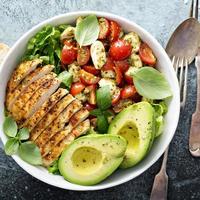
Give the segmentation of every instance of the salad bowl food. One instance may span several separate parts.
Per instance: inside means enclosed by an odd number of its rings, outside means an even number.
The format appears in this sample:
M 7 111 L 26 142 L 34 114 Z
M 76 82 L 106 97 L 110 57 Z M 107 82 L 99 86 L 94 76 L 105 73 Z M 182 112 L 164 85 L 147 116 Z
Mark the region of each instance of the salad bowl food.
M 112 14 L 101 12 L 84 11 L 64 14 L 45 21 L 36 26 L 21 37 L 11 49 L 0 69 L 0 83 L 1 87 L 0 104 L 1 137 L 5 147 L 5 152 L 9 155 L 26 171 L 39 180 L 58 187 L 71 190 L 95 190 L 107 188 L 121 184 L 134 178 L 149 168 L 162 154 L 169 144 L 175 132 L 179 116 L 179 89 L 177 80 L 171 63 L 163 48 L 149 33 L 133 22 Z

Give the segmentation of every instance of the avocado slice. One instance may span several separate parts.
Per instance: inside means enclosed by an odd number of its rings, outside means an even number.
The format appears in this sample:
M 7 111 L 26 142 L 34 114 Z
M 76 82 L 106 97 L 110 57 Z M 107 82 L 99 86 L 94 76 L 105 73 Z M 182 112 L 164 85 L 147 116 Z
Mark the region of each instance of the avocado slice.
M 62 176 L 67 180 L 74 183 L 81 185 L 93 185 L 99 183 L 115 171 L 119 166 L 123 160 L 124 155 L 126 150 L 127 144 L 126 140 L 122 137 L 117 135 L 107 135 L 109 134 L 104 135 L 92 134 L 93 135 L 84 136 L 76 140 L 69 145 L 63 152 L 59 160 L 59 170 Z
M 122 168 L 128 168 L 133 166 L 140 162 L 144 157 L 152 146 L 155 135 L 154 109 L 153 108 L 148 102 L 139 102 L 128 107 L 119 113 L 110 124 L 108 131 L 109 134 L 117 134 L 122 136 L 127 140 L 128 144 L 124 159 L 120 166 Z

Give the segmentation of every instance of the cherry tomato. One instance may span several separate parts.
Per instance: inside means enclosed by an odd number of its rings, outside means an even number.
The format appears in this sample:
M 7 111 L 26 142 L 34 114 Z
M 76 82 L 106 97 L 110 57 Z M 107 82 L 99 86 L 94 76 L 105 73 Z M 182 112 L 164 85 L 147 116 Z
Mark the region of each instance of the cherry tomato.
M 99 82 L 100 78 L 90 73 L 89 73 L 82 69 L 81 71 L 80 69 L 80 78 L 82 83 L 87 85 L 91 85 L 95 84 Z
M 77 61 L 79 65 L 83 65 L 87 64 L 90 58 L 90 51 L 89 47 L 85 46 L 83 47 L 79 47 L 78 50 Z
M 124 87 L 121 92 L 121 98 L 124 99 L 130 98 L 134 97 L 134 96 L 137 92 L 134 86 L 132 85 L 128 85 Z
M 94 66 L 90 65 L 87 65 L 83 66 L 83 68 L 85 71 L 90 73 L 94 75 L 99 75 L 100 74 L 100 70 L 96 69 Z
M 77 82 L 73 84 L 72 85 L 70 89 L 70 94 L 72 94 L 74 96 L 80 93 L 84 90 L 85 86 L 84 84 L 80 82 Z
M 103 18 L 99 18 L 98 22 L 99 21 L 100 30 L 99 34 L 98 39 L 104 39 L 109 35 L 110 29 L 109 21 L 107 19 Z
M 65 44 L 61 52 L 61 62 L 64 64 L 71 64 L 75 59 L 76 61 L 77 55 L 77 51 L 76 47 L 72 46 L 74 45 L 68 44 L 70 45 Z
M 121 29 L 120 25 L 118 23 L 114 21 L 110 21 L 110 33 L 109 38 L 110 42 L 116 41 L 119 37 Z
M 94 105 L 88 104 L 90 103 L 85 103 L 84 107 L 89 111 L 91 111 L 97 107 Z
M 124 75 L 125 79 L 125 80 L 128 84 L 132 85 L 133 83 L 133 77 L 132 77 L 129 75 L 125 73 L 125 77 Z
M 117 104 L 120 99 L 121 95 L 120 97 L 120 89 L 119 91 L 115 93 L 112 97 L 112 105 L 113 105 Z
M 151 65 L 155 65 L 156 63 L 156 58 L 153 53 L 152 49 L 145 43 L 142 43 L 140 46 L 139 51 L 139 55 L 142 61 L 146 64 Z
M 126 59 L 127 57 L 131 55 L 131 53 L 132 49 L 131 44 L 124 40 L 118 39 L 118 40 L 112 43 L 109 51 L 109 55 L 113 58 L 112 59 L 117 61 Z
M 102 68 L 103 71 L 110 70 L 114 70 L 114 66 L 115 67 L 114 63 L 110 57 L 109 58 L 108 56 L 105 64 Z
M 128 70 L 129 66 L 129 64 L 127 60 L 122 60 L 124 61 L 116 61 L 114 62 L 115 66 L 119 67 L 122 73 L 126 72 Z
M 120 85 L 121 81 L 122 83 L 123 76 L 121 71 L 119 67 L 117 65 L 114 69 L 116 74 L 116 81 L 117 85 Z
M 133 96 L 132 100 L 136 103 L 141 101 L 142 100 L 142 96 L 141 96 L 137 93 Z

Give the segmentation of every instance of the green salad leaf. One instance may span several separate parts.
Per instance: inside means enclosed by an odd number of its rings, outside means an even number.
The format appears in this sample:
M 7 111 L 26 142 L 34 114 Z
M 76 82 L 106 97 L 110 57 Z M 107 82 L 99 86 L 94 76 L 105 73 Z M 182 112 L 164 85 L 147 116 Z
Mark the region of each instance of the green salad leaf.
M 17 153 L 19 146 L 19 141 L 15 138 L 12 138 L 8 139 L 8 140 L 5 145 L 4 149 L 6 154 L 8 155 L 12 155 L 16 153 Z
M 73 80 L 73 77 L 71 73 L 67 71 L 65 71 L 61 72 L 58 76 L 58 79 L 66 86 L 68 87 L 66 88 L 70 88 Z
M 34 143 L 30 141 L 29 141 L 22 143 L 19 147 L 18 154 L 19 152 L 19 155 L 22 159 L 30 164 L 35 165 L 41 165 L 42 163 L 42 159 L 39 148 Z
M 57 74 L 60 72 L 60 66 L 61 66 L 60 62 L 60 58 L 61 50 L 62 46 L 60 42 L 60 36 L 62 32 L 67 26 L 68 25 L 59 25 L 58 27 L 54 27 L 50 25 L 46 25 L 29 40 L 25 54 L 22 60 L 31 60 L 37 58 L 41 58 L 45 64 L 51 64 L 55 65 L 55 69 L 54 69 Z
M 17 135 L 17 131 L 18 129 L 17 124 L 14 119 L 10 116 L 6 117 L 4 122 L 3 125 L 3 130 L 6 135 L 10 137 L 15 137 Z
M 58 166 L 58 160 L 57 160 L 55 161 L 54 161 L 52 165 L 48 167 L 48 171 L 53 174 L 57 175 L 61 174 L 60 173 Z
M 94 15 L 90 15 L 86 17 L 81 21 L 77 24 L 75 32 L 75 38 L 77 42 L 78 42 L 80 46 L 85 46 L 89 45 L 93 43 L 98 39 L 99 31 L 99 25 L 97 17 Z
M 151 67 L 143 67 L 139 69 L 132 74 L 133 78 L 133 81 L 137 91 L 140 95 L 150 99 L 155 99 L 159 100 L 160 99 L 164 99 L 173 95 L 172 94 L 169 84 L 165 78 L 164 75 L 155 69 Z
M 110 88 L 109 86 L 106 86 L 99 88 L 96 92 L 97 105 L 101 110 L 105 110 L 109 108 L 111 105 L 111 101 L 112 101 L 110 92 Z
M 99 133 L 107 133 L 108 128 L 109 124 L 108 123 L 108 118 L 107 120 L 106 116 L 102 115 L 98 115 L 97 118 L 97 129 Z
M 18 134 L 19 140 L 27 140 L 29 137 L 29 132 L 28 128 L 23 128 L 19 130 Z

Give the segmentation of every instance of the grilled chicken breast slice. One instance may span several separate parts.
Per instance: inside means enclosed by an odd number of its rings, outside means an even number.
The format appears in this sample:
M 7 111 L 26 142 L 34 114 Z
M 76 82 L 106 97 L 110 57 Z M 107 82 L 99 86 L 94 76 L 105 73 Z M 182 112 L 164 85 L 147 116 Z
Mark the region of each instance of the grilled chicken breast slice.
M 43 84 L 56 77 L 56 74 L 52 72 L 47 75 L 37 80 L 31 84 L 29 86 L 22 95 L 20 95 L 13 105 L 10 111 L 12 114 L 12 115 L 16 121 L 20 121 L 19 120 L 21 116 L 20 113 L 21 113 L 20 111 L 22 108 L 34 94 Z
M 44 157 L 43 158 L 43 165 L 46 166 L 50 166 L 54 161 L 58 159 L 58 158 L 66 147 L 75 139 L 81 135 L 84 135 L 88 131 L 90 127 L 90 123 L 89 119 L 86 120 L 80 123 L 77 127 L 73 129 L 71 133 L 69 134 L 59 143 L 51 150 L 51 152 Z
M 52 94 L 50 98 L 44 102 L 44 103 L 35 113 L 20 126 L 20 128 L 23 127 L 25 127 L 29 129 L 30 132 L 44 116 L 48 113 L 51 108 L 53 108 L 57 102 L 61 100 L 68 92 L 66 89 L 60 88 L 53 94 Z
M 25 120 L 30 118 L 42 105 L 51 95 L 52 94 L 57 90 L 60 84 L 61 83 L 59 79 L 55 78 L 53 78 L 40 87 L 34 94 L 31 98 L 22 108 L 20 112 L 21 112 L 20 124 L 21 124 L 26 121 Z
M 74 100 L 71 104 L 67 106 L 63 112 L 51 123 L 47 129 L 43 131 L 40 135 L 35 141 L 36 145 L 42 150 L 43 148 L 50 139 L 52 137 L 58 132 L 62 130 L 69 121 L 73 114 L 80 110 L 82 106 L 81 102 L 78 100 Z
M 55 146 L 60 142 L 70 133 L 71 133 L 72 129 L 82 122 L 83 121 L 89 116 L 89 111 L 87 109 L 83 108 L 82 109 L 74 114 L 71 118 L 69 123 L 65 128 L 64 130 L 53 135 L 50 139 L 42 148 L 40 147 L 41 154 L 43 157 L 49 153 L 54 147 Z
M 46 66 L 36 68 L 36 69 L 26 76 L 22 82 L 18 85 L 14 91 L 8 91 L 6 97 L 6 104 L 8 111 L 9 111 L 13 104 L 21 93 L 23 93 L 28 86 L 35 81 L 39 79 L 45 75 L 51 72 L 54 68 L 54 66 L 52 65 L 44 65 Z
M 64 109 L 75 99 L 71 94 L 69 94 L 63 98 L 48 112 L 45 116 L 35 127 L 30 133 L 30 140 L 35 141 L 40 134 L 51 124 L 53 120 L 55 120 Z
M 19 65 L 15 70 L 12 75 L 8 83 L 7 87 L 7 91 L 13 91 L 26 76 L 31 72 L 36 69 L 37 66 L 42 63 L 42 60 L 40 59 L 36 59 L 29 61 L 25 61 L 19 64 Z

